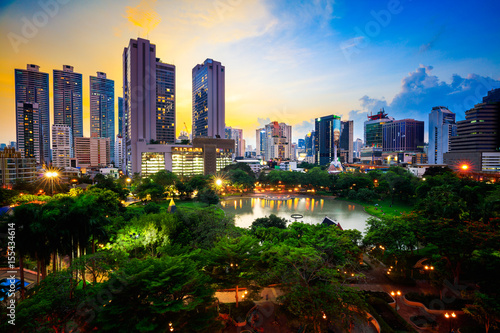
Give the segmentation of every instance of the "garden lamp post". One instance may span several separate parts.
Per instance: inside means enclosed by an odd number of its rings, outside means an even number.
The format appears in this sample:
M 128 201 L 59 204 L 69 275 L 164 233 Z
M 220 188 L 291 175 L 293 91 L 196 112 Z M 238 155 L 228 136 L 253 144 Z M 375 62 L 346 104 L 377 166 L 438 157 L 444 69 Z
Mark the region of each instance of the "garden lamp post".
M 395 308 L 397 313 L 398 308 L 398 304 L 396 303 L 398 303 L 397 298 L 398 297 L 402 294 L 401 293 L 398 289 L 398 291 L 391 291 L 391 295 L 395 300 Z

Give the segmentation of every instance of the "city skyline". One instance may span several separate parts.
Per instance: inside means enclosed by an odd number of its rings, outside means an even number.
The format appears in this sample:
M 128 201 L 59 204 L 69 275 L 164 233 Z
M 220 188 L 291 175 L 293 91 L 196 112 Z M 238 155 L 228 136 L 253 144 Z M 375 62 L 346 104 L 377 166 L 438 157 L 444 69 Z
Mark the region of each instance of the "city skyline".
M 49 74 L 65 65 L 74 66 L 75 72 L 83 74 L 83 136 L 90 136 L 89 87 L 85 78 L 99 71 L 108 73 L 108 78 L 117 82 L 122 81 L 121 53 L 130 38 L 145 37 L 158 47 L 157 57 L 176 66 L 176 124 L 177 136 L 185 123 L 191 129 L 191 68 L 207 58 L 218 59 L 226 68 L 226 125 L 242 129 L 246 143 L 255 146 L 255 130 L 272 121 L 284 122 L 293 126 L 293 143 L 314 128 L 314 118 L 333 114 L 341 115 L 343 120 L 354 120 L 354 139 L 362 137 L 363 124 L 367 113 L 383 108 L 396 119 L 412 118 L 426 122 L 433 106 L 444 105 L 457 115 L 457 121 L 464 119 L 466 111 L 478 103 L 488 90 L 500 87 L 500 66 L 493 61 L 500 58 L 500 46 L 494 42 L 500 23 L 491 19 L 500 5 L 493 1 L 483 1 L 479 4 L 421 1 L 361 2 L 354 7 L 345 2 L 318 1 L 313 3 L 246 1 L 189 2 L 174 1 L 167 4 L 149 1 L 104 2 L 104 10 L 95 10 L 102 3 L 95 1 L 48 1 L 3 2 L 0 6 L 0 31 L 3 36 L 0 75 L 0 143 L 15 140 L 15 106 L 13 70 L 31 64 L 40 65 L 40 71 Z M 50 74 L 50 101 L 53 101 L 53 80 Z M 121 96 L 121 85 L 115 84 L 115 96 Z M 51 126 L 54 105 L 50 103 Z

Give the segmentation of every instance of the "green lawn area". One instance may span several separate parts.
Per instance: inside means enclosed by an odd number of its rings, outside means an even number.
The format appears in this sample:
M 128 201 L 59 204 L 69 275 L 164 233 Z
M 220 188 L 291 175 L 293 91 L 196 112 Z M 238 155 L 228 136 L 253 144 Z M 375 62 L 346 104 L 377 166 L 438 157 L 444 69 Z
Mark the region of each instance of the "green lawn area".
M 374 216 L 378 217 L 387 216 L 401 216 L 401 213 L 408 213 L 413 210 L 413 206 L 406 203 L 402 203 L 395 200 L 391 207 L 391 199 L 373 201 L 373 203 L 368 203 L 357 200 L 349 200 L 346 198 L 339 198 L 336 200 L 342 200 L 356 203 L 362 205 L 367 213 Z M 377 204 L 379 206 L 374 206 Z
M 207 204 L 198 201 L 186 200 L 185 201 L 179 200 L 175 200 L 174 198 L 174 202 L 177 208 L 202 208 L 207 207 Z M 160 209 L 167 209 L 170 203 L 170 199 L 166 200 L 163 200 L 156 203 L 162 208 Z M 144 206 L 142 202 L 138 202 L 131 204 L 127 207 L 130 209 L 140 209 L 144 207 Z

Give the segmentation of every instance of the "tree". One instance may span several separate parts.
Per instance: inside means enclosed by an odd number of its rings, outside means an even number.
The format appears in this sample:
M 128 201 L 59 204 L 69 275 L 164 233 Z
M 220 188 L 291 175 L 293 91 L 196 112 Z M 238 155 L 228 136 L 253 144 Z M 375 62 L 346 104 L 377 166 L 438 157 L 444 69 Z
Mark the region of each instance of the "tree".
M 367 221 L 367 229 L 366 234 L 363 240 L 363 244 L 377 247 L 381 245 L 386 249 L 384 251 L 385 255 L 394 257 L 396 270 L 398 269 L 398 263 L 401 259 L 405 259 L 416 248 L 418 243 L 416 233 L 414 232 L 412 224 L 403 218 L 399 217 L 384 217 L 382 218 L 369 218 Z
M 208 262 L 204 269 L 214 280 L 220 288 L 236 287 L 235 292 L 236 307 L 238 307 L 238 288 L 243 285 L 248 286 L 256 275 L 255 267 L 259 258 L 260 246 L 258 240 L 250 236 L 243 236 L 236 238 L 222 237 L 210 251 L 205 254 Z
M 308 183 L 314 186 L 320 186 L 329 187 L 331 183 L 330 178 L 327 171 L 323 170 L 322 169 L 318 167 L 314 167 L 307 172 L 307 177 Z
M 114 192 L 118 195 L 121 200 L 125 200 L 128 194 L 129 194 L 129 190 L 123 185 L 125 184 L 120 184 L 120 182 L 115 180 L 112 176 L 108 176 L 106 177 L 101 174 L 97 174 L 94 179 L 95 184 L 90 188 L 95 188 L 106 189 Z
M 500 327 L 500 303 L 498 298 L 489 296 L 480 292 L 476 292 L 474 299 L 474 303 L 472 305 L 468 305 L 463 309 L 465 314 L 469 315 L 477 322 L 485 327 L 485 332 L 488 333 L 491 328 L 495 329 Z
M 287 222 L 285 218 L 281 218 L 275 215 L 276 214 L 271 214 L 269 217 L 265 216 L 267 217 L 258 218 L 252 223 L 251 230 L 255 232 L 256 228 L 264 228 L 275 227 L 281 229 L 286 229 L 286 224 Z
M 198 200 L 209 205 L 214 205 L 218 204 L 220 200 L 217 194 L 213 189 L 209 188 L 204 188 L 198 192 Z
M 212 248 L 219 238 L 231 235 L 236 235 L 233 219 L 225 215 L 223 211 L 213 206 L 201 209 L 194 209 L 189 211 L 179 210 L 175 213 L 175 224 L 169 236 L 172 243 L 182 247 L 208 249 Z
M 466 208 L 465 203 L 459 195 L 455 193 L 453 187 L 450 185 L 435 186 L 428 192 L 426 197 L 418 202 L 416 209 L 420 215 L 425 216 L 430 219 L 439 219 L 443 218 L 447 219 L 451 219 L 456 222 L 460 220 L 462 215 Z
M 246 172 L 240 169 L 234 169 L 236 170 L 231 170 L 229 174 L 229 177 L 233 185 L 240 186 L 245 189 L 245 191 L 253 188 L 254 187 L 255 177 L 251 176 Z
M 97 315 L 96 325 L 99 331 L 106 332 L 154 332 L 165 331 L 171 322 L 173 329 L 182 332 L 214 332 L 220 327 L 216 320 L 217 314 L 216 308 L 210 307 L 214 300 L 213 296 L 215 291 L 211 285 L 209 277 L 203 274 L 195 262 L 186 257 L 170 257 L 166 256 L 160 258 L 134 259 L 123 265 L 120 270 L 113 274 L 110 280 L 101 284 L 98 288 L 103 291 L 100 295 L 110 295 L 109 300 Z M 113 294 L 109 292 L 117 289 L 115 280 L 120 282 L 121 289 Z
M 194 188 L 192 188 L 191 184 L 187 181 L 178 180 L 177 182 L 176 180 L 175 186 L 181 197 L 182 198 L 189 198 L 191 197 L 193 192 L 194 192 Z
M 3 206 L 5 206 L 10 204 L 12 199 L 17 195 L 17 191 L 6 189 L 0 187 L 0 207 Z
M 172 195 L 173 190 L 175 184 L 178 179 L 177 175 L 167 170 L 161 170 L 156 173 L 151 177 L 153 182 L 163 187 L 164 191 L 168 193 L 168 195 Z
M 300 247 L 293 247 L 284 244 L 273 246 L 263 254 L 270 268 L 267 274 L 272 278 L 281 280 L 281 289 L 285 293 L 277 299 L 284 308 L 297 317 L 302 324 L 312 324 L 314 331 L 319 333 L 326 329 L 328 322 L 336 322 L 345 328 L 349 328 L 353 320 L 358 314 L 363 312 L 363 303 L 358 291 L 342 285 L 338 280 L 339 276 L 336 267 L 317 250 L 310 246 Z
M 141 182 L 135 189 L 134 191 L 139 199 L 144 200 L 149 200 L 158 201 L 165 197 L 165 187 L 161 185 L 156 183 L 150 178 L 144 178 Z
M 21 301 L 16 310 L 16 326 L 9 325 L 8 332 L 22 332 L 41 331 L 46 332 L 50 331 L 59 332 L 64 332 L 68 323 L 72 318 L 76 312 L 77 305 L 82 302 L 85 292 L 81 291 L 76 291 L 75 286 L 69 283 L 70 274 L 66 271 L 55 274 L 51 274 L 32 289 L 25 300 Z M 77 296 L 72 297 L 69 295 L 75 295 L 75 291 Z M 2 325 L 8 325 L 5 321 Z
M 454 281 L 454 285 L 458 285 L 463 264 L 470 259 L 474 252 L 484 249 L 496 248 L 496 244 L 500 241 L 500 234 L 498 221 L 492 221 L 492 223 L 485 223 L 478 221 L 457 221 L 449 219 L 440 218 L 431 220 L 420 216 L 415 216 L 413 223 L 419 241 L 425 245 L 431 244 L 435 245 L 440 256 L 446 263 L 453 275 Z
M 196 176 L 192 176 L 189 180 L 188 183 L 191 187 L 193 190 L 197 190 L 199 191 L 206 187 L 207 187 L 209 179 L 208 176 L 200 175 L 194 175 Z

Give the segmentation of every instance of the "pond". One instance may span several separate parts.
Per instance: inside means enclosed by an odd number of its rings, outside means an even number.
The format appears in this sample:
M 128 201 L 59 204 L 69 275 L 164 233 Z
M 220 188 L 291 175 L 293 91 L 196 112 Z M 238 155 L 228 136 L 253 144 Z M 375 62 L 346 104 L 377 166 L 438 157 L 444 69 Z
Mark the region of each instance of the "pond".
M 284 218 L 290 222 L 296 220 L 290 216 L 293 214 L 298 214 L 303 215 L 303 218 L 298 218 L 297 221 L 312 224 L 316 224 L 321 223 L 326 216 L 340 223 L 343 229 L 356 229 L 364 233 L 366 222 L 370 215 L 366 213 L 361 205 L 343 201 L 326 198 L 309 197 L 279 196 L 274 195 L 266 197 L 245 197 L 228 199 L 221 201 L 222 208 L 228 215 L 235 216 L 235 222 L 238 227 L 249 228 L 255 219 L 273 214 Z

